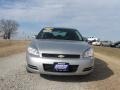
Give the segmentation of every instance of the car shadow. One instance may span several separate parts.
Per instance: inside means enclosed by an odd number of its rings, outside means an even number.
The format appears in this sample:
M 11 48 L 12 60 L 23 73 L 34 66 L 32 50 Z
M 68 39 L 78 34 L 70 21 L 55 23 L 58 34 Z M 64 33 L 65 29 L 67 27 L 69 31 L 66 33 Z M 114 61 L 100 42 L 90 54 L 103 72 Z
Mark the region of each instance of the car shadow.
M 112 70 L 107 66 L 107 63 L 102 60 L 101 60 L 97 58 L 95 58 L 95 68 L 93 72 L 91 74 L 83 76 L 62 76 L 48 75 L 39 75 L 42 77 L 48 80 L 54 81 L 67 82 L 83 82 L 94 81 L 103 80 L 107 78 L 108 78 L 114 74 Z

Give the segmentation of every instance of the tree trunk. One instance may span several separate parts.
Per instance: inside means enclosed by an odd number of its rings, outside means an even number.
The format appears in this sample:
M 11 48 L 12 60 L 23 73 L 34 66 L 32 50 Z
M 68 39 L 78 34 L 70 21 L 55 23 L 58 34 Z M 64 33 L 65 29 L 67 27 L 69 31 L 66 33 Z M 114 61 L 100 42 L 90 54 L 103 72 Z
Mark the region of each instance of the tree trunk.
M 11 39 L 11 32 L 8 32 L 8 37 L 6 38 Z

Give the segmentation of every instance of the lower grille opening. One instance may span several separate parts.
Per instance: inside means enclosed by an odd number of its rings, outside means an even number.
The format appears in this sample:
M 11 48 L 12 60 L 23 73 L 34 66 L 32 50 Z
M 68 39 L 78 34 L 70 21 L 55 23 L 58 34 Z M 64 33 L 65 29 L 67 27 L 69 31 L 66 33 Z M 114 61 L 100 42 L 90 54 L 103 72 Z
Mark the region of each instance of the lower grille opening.
M 35 66 L 28 64 L 28 67 L 34 69 L 38 70 L 37 66 Z
M 93 67 L 87 67 L 89 68 L 84 68 L 83 72 L 84 71 L 89 71 L 93 69 Z
M 56 72 L 54 69 L 54 65 L 52 64 L 43 64 L 43 67 L 45 71 L 52 72 Z M 69 71 L 65 71 L 68 72 L 76 72 L 78 68 L 78 65 L 69 65 Z

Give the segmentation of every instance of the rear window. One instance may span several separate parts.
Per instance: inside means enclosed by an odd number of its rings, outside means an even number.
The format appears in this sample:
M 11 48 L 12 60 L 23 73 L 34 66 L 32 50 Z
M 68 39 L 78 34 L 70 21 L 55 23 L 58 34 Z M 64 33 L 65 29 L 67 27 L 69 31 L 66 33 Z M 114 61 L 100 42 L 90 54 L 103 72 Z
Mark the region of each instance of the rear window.
M 45 28 L 43 29 L 42 29 L 40 33 L 37 35 L 36 39 L 52 39 L 65 40 L 70 40 L 83 41 L 83 39 L 81 35 L 77 30 L 72 29 L 68 29 L 54 28 Z

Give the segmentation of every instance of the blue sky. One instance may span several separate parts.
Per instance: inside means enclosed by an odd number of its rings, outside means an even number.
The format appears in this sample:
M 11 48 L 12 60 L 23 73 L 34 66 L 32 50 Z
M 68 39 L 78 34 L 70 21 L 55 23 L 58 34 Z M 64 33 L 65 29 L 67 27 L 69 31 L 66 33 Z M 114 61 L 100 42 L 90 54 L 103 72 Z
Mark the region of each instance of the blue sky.
M 22 34 L 23 31 L 27 33 L 28 34 L 30 34 L 34 32 L 37 33 L 44 27 L 52 26 L 59 27 L 64 27 L 75 28 L 79 30 L 82 34 L 83 35 L 88 37 L 90 36 L 94 36 L 98 37 L 103 40 L 120 40 L 120 10 L 120 0 L 75 0 L 0 0 L 0 19 L 13 19 L 17 21 L 20 25 L 19 30 Z

